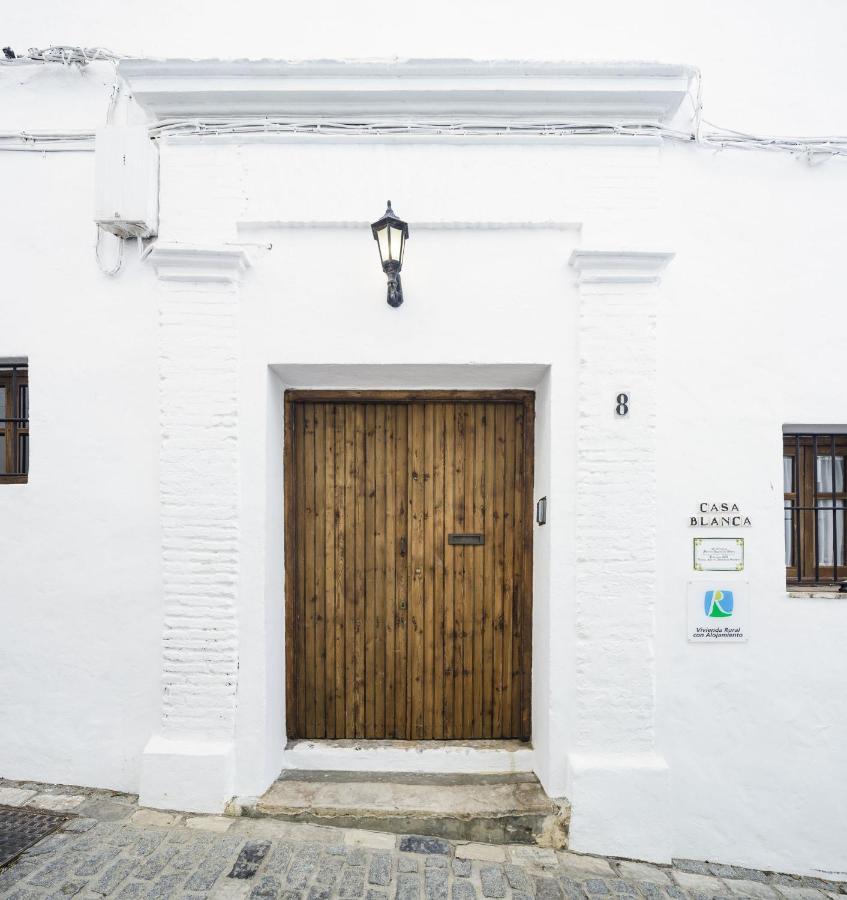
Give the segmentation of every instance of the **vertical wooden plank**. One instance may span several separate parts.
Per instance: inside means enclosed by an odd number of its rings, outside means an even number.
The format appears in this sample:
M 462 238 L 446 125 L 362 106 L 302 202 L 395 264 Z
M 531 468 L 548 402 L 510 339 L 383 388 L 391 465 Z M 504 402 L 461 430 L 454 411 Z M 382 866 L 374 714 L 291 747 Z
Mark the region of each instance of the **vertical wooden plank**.
M 465 641 L 466 637 L 464 604 L 465 598 L 465 548 L 461 546 L 453 546 L 454 646 L 454 697 L 453 704 L 454 738 L 463 738 L 471 736 L 465 725 L 464 683 L 467 666 L 465 655 Z M 465 532 L 465 480 L 466 474 L 465 451 L 466 405 L 456 403 L 453 408 L 454 442 L 454 518 L 453 531 Z
M 456 642 L 455 600 L 454 594 L 456 547 L 447 545 L 448 535 L 457 530 L 455 526 L 455 404 L 444 404 L 442 408 L 444 431 L 443 443 L 444 451 L 443 483 L 444 497 L 444 518 L 440 539 L 443 556 L 444 615 L 443 619 L 444 649 L 443 671 L 444 679 L 442 706 L 443 738 L 454 739 L 457 733 L 455 720 Z
M 432 737 L 438 740 L 444 739 L 444 703 L 446 675 L 445 670 L 445 616 L 444 559 L 446 540 L 444 522 L 445 407 L 443 403 L 429 404 L 432 409 L 432 425 L 433 429 L 432 446 L 433 456 L 431 470 L 432 498 L 431 516 L 432 520 L 432 587 L 431 604 L 433 616 L 432 624 L 434 648 L 433 656 Z
M 365 421 L 365 463 L 364 467 L 365 491 L 364 533 L 363 537 L 365 566 L 364 627 L 364 653 L 365 679 L 363 687 L 364 717 L 364 737 L 371 739 L 375 737 L 375 724 L 374 717 L 377 670 L 375 666 L 376 658 L 376 636 L 377 628 L 375 602 L 376 589 L 375 534 L 375 503 L 376 491 L 375 474 L 375 404 L 369 403 L 364 407 Z
M 409 552 L 410 530 L 409 507 L 410 485 L 409 435 L 410 421 L 408 405 L 402 405 L 395 408 L 395 442 L 394 446 L 396 533 L 395 556 L 396 561 L 395 580 L 396 587 L 395 650 L 395 734 L 398 739 L 408 739 L 411 735 L 409 712 L 409 613 L 410 591 L 409 573 L 410 557 Z
M 374 504 L 374 542 L 375 572 L 374 595 L 374 690 L 373 731 L 375 738 L 386 738 L 385 726 L 387 601 L 386 526 L 386 475 L 385 436 L 386 404 L 375 405 L 374 455 L 373 460 L 375 493 Z
M 345 424 L 345 560 L 344 564 L 345 572 L 344 622 L 345 640 L 345 714 L 344 737 L 350 739 L 355 738 L 355 707 L 354 703 L 356 663 L 355 628 L 356 561 L 355 544 L 355 518 L 356 448 L 355 434 L 356 420 L 356 409 L 354 404 L 344 404 Z
M 516 404 L 507 404 L 504 411 L 505 443 L 505 453 L 503 487 L 504 548 L 503 557 L 503 643 L 501 673 L 502 677 L 500 702 L 502 737 L 513 737 L 515 733 L 512 724 L 512 700 L 513 666 L 512 662 L 514 617 L 514 553 L 515 537 L 515 506 L 516 502 L 515 477 Z
M 434 404 L 427 403 L 423 405 L 424 435 L 424 444 L 423 451 L 424 465 L 423 480 L 424 484 L 423 511 L 424 526 L 423 565 L 424 677 L 423 683 L 424 727 L 422 737 L 429 740 L 434 738 L 434 695 L 436 671 L 435 661 L 434 556 L 434 486 L 433 473 L 435 454 Z
M 355 473 L 354 477 L 355 533 L 355 583 L 354 606 L 355 659 L 354 692 L 354 737 L 365 737 L 365 688 L 366 672 L 365 645 L 366 539 L 365 510 L 366 500 L 366 439 L 365 404 L 355 404 Z
M 514 610 L 515 618 L 512 663 L 513 689 L 512 706 L 512 734 L 518 737 L 521 733 L 521 711 L 523 699 L 522 655 L 522 636 L 525 628 L 524 613 L 524 543 L 523 539 L 524 521 L 524 496 L 526 492 L 525 481 L 524 453 L 525 449 L 524 441 L 525 423 L 524 408 L 521 404 L 515 412 L 516 433 L 515 452 L 515 477 L 516 481 L 514 565 L 515 569 Z
M 315 734 L 315 640 L 316 618 L 315 565 L 315 491 L 314 404 L 308 402 L 304 407 L 304 462 L 305 501 L 304 515 L 305 519 L 304 546 L 305 614 L 305 727 L 308 735 Z
M 473 690 L 474 721 L 473 734 L 475 738 L 484 738 L 484 698 L 483 683 L 484 661 L 484 567 L 485 553 L 484 548 L 474 548 L 474 645 Z M 485 440 L 486 436 L 485 405 L 481 403 L 474 403 L 475 427 L 474 476 L 473 502 L 474 532 L 485 533 L 484 491 L 485 487 Z
M 530 398 L 524 403 L 523 460 L 524 474 L 523 521 L 522 535 L 523 539 L 522 600 L 522 663 L 521 738 L 528 741 L 531 736 L 531 681 L 532 659 L 532 573 L 533 527 L 534 459 L 534 399 Z
M 299 653 L 296 677 L 298 684 L 298 715 L 300 732 L 306 735 L 306 709 L 307 699 L 306 672 L 308 664 L 306 649 L 307 588 L 306 577 L 306 497 L 307 487 L 305 447 L 305 404 L 298 404 L 297 413 L 297 426 L 298 430 L 296 442 L 298 460 L 297 513 L 297 536 L 299 561 L 298 576 L 297 619 Z
M 483 615 L 483 714 L 484 718 L 483 733 L 484 738 L 493 738 L 493 671 L 494 641 L 493 637 L 494 621 L 495 570 L 494 563 L 496 554 L 494 512 L 495 452 L 495 404 L 487 403 L 485 407 L 484 494 L 484 530 L 486 542 L 483 552 L 484 564 Z
M 296 642 L 296 620 L 295 616 L 297 575 L 296 504 L 296 492 L 297 476 L 295 471 L 294 428 L 295 405 L 286 400 L 284 407 L 284 517 L 285 601 L 285 674 L 286 706 L 286 732 L 288 737 L 300 737 L 299 724 L 297 717 L 296 684 L 295 674 L 297 665 Z
M 335 738 L 336 711 L 335 626 L 336 583 L 335 576 L 335 416 L 333 404 L 323 404 L 324 457 L 323 461 L 324 483 L 324 505 L 322 517 L 324 532 L 324 644 L 326 660 L 324 674 L 325 688 L 325 717 L 324 732 L 327 739 Z
M 385 737 L 397 738 L 395 708 L 396 673 L 395 658 L 395 633 L 397 625 L 398 601 L 396 574 L 396 563 L 398 559 L 398 542 L 396 508 L 396 468 L 395 453 L 396 405 L 388 404 L 385 408 L 384 439 L 383 454 L 385 470 L 384 500 L 385 510 L 385 654 L 384 658 L 385 676 L 384 709 Z
M 494 408 L 494 477 L 492 487 L 493 522 L 494 576 L 492 587 L 493 617 L 492 621 L 493 631 L 492 737 L 496 739 L 503 737 L 503 689 L 504 611 L 505 539 L 505 505 L 506 405 L 498 402 Z
M 409 406 L 410 426 L 410 487 L 409 508 L 410 526 L 409 551 L 410 567 L 409 628 L 409 679 L 407 711 L 408 718 L 407 739 L 419 740 L 424 738 L 425 659 L 424 572 L 424 543 L 425 539 L 424 480 L 425 469 L 424 438 L 424 404 L 414 403 Z
M 329 663 L 327 671 L 327 739 L 337 738 L 336 725 L 338 717 L 338 698 L 337 687 L 339 662 L 337 653 L 338 647 L 337 633 L 338 629 L 337 614 L 339 608 L 337 563 L 338 559 L 338 523 L 339 519 L 337 474 L 338 456 L 338 435 L 335 404 L 329 401 L 326 408 L 326 425 L 327 429 L 325 461 L 326 471 L 326 502 L 324 516 L 326 555 L 325 585 L 327 594 L 326 644 Z
M 335 544 L 335 588 L 334 592 L 335 610 L 334 642 L 335 646 L 335 683 L 334 690 L 335 710 L 334 737 L 339 740 L 346 735 L 346 673 L 345 628 L 346 594 L 346 513 L 345 496 L 347 483 L 345 445 L 345 406 L 334 405 L 333 409 L 334 423 L 334 518 L 333 525 Z
M 305 674 L 304 665 L 305 647 L 304 612 L 304 534 L 303 515 L 305 491 L 303 473 L 303 426 L 302 421 L 303 411 L 302 404 L 296 403 L 292 406 L 294 435 L 293 442 L 294 464 L 294 482 L 295 507 L 293 524 L 295 539 L 296 576 L 294 598 L 294 688 L 296 697 L 295 708 L 295 719 L 297 732 L 301 735 L 305 734 Z
M 293 636 L 294 648 L 293 658 L 294 666 L 293 674 L 295 698 L 294 720 L 297 735 L 305 735 L 304 725 L 305 689 L 304 673 L 305 635 L 303 623 L 303 597 L 304 593 L 303 574 L 303 528 L 302 519 L 304 503 L 303 464 L 303 442 L 302 405 L 296 402 L 292 407 L 293 428 L 294 432 L 292 444 L 294 459 L 293 469 L 294 475 L 294 501 L 295 507 L 293 524 L 296 562 L 294 594 L 294 632 Z
M 469 738 L 474 736 L 474 724 L 476 720 L 476 709 L 474 698 L 473 676 L 475 656 L 475 632 L 476 628 L 474 599 L 476 582 L 476 548 L 466 546 L 463 550 L 463 621 L 463 697 L 464 735 Z M 475 508 L 476 430 L 476 417 L 475 406 L 469 403 L 463 406 L 463 417 L 465 433 L 465 480 L 463 526 L 465 531 L 474 531 L 476 526 Z
M 325 531 L 324 516 L 326 501 L 325 437 L 325 403 L 314 404 L 313 426 L 314 430 L 314 470 L 315 492 L 314 515 L 315 531 L 314 585 L 315 601 L 315 667 L 314 680 L 315 690 L 314 735 L 318 738 L 326 738 L 326 650 L 325 631 L 326 615 L 325 566 Z

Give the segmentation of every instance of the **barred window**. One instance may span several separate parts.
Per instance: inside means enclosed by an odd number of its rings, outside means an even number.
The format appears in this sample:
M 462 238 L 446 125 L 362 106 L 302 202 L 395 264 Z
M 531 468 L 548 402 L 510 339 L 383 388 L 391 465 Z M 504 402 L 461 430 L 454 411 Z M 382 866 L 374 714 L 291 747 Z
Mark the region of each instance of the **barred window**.
M 29 414 L 28 367 L 26 358 L 0 359 L 0 483 L 26 483 L 28 474 L 29 460 Z
M 847 580 L 847 547 L 845 543 L 845 516 L 847 512 L 847 433 L 818 432 L 802 433 L 798 431 L 784 434 L 783 470 L 784 480 L 785 532 L 785 558 L 788 583 L 812 585 L 837 584 Z

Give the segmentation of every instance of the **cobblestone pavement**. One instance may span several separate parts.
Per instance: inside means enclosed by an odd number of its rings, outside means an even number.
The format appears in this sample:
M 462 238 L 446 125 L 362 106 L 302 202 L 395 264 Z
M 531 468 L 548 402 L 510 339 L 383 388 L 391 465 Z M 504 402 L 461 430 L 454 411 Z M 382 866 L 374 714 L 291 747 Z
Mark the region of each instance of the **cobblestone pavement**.
M 75 897 L 85 900 L 106 897 L 122 900 L 228 900 L 236 898 L 255 900 L 548 900 L 636 898 L 693 898 L 754 898 L 758 900 L 843 898 L 847 885 L 690 860 L 676 860 L 671 868 L 519 845 L 474 844 L 258 819 L 172 814 L 138 808 L 135 797 L 107 792 L 0 781 L 0 805 L 28 805 L 74 813 L 64 826 L 0 871 L 0 897 L 14 900 Z

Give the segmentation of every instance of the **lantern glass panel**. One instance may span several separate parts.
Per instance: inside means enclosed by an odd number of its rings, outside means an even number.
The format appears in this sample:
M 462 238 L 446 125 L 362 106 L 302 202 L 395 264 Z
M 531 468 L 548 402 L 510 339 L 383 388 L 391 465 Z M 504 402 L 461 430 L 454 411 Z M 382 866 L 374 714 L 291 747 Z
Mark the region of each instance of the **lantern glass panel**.
M 377 232 L 377 237 L 378 245 L 381 261 L 384 264 L 390 260 L 391 258 L 389 250 L 389 232 L 390 230 L 388 226 L 385 226 Z
M 390 247 L 391 259 L 401 264 L 402 262 L 404 244 L 403 229 L 392 226 L 389 226 L 388 230 L 390 234 L 390 238 L 389 243 Z

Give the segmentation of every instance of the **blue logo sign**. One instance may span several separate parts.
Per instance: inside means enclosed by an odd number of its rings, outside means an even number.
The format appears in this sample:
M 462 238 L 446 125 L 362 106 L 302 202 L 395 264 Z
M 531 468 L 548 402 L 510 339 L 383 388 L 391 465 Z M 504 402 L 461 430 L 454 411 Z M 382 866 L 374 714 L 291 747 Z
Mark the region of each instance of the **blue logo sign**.
M 734 603 L 733 592 L 728 590 L 710 590 L 705 592 L 704 603 L 704 610 L 706 615 L 713 618 L 730 617 L 733 615 Z

